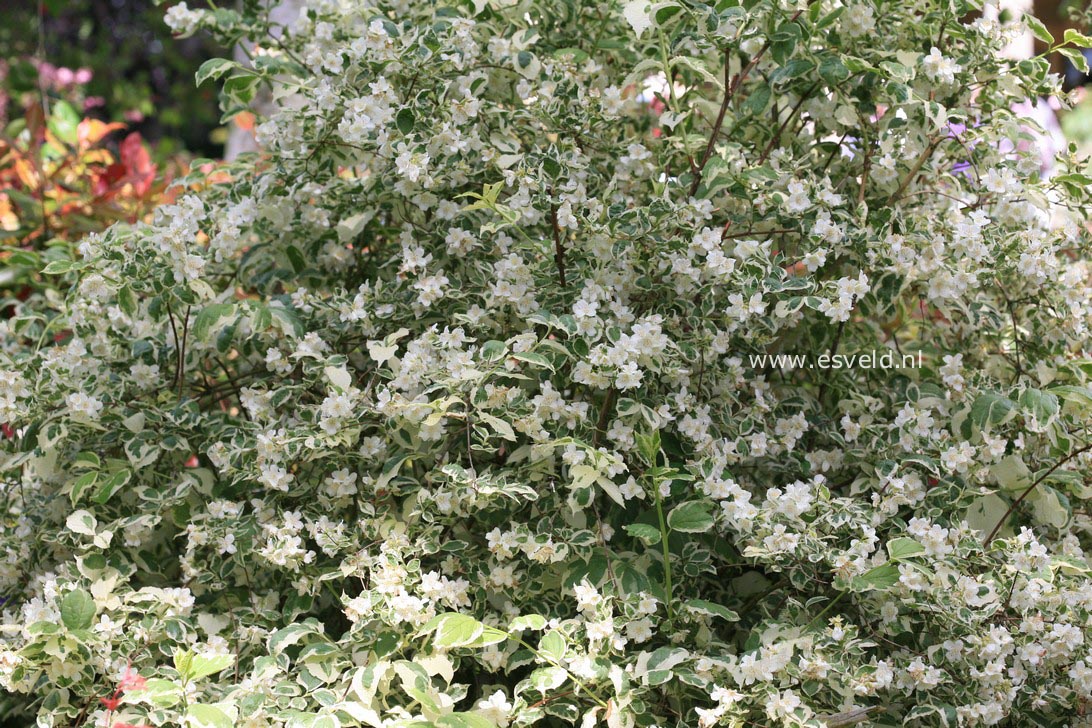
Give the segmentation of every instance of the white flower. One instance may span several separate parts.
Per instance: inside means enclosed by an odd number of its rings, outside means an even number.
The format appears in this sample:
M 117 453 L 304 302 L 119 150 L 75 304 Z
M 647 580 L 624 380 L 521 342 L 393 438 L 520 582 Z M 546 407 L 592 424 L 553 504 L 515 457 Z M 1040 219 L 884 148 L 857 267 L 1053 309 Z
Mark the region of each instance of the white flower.
M 503 728 L 508 725 L 513 706 L 508 700 L 503 691 L 495 691 L 486 699 L 479 700 L 474 710 L 480 714 L 495 725 Z
M 202 11 L 189 9 L 186 2 L 181 2 L 169 8 L 164 16 L 164 21 L 174 32 L 184 36 L 190 35 L 196 30 L 204 15 Z
M 955 83 L 955 75 L 962 71 L 961 67 L 949 58 L 945 57 L 936 46 L 931 48 L 930 53 L 922 58 L 923 70 L 930 79 L 942 85 L 949 85 Z
M 87 421 L 98 421 L 104 406 L 100 400 L 94 397 L 81 392 L 73 392 L 66 396 L 65 402 L 69 412 L 75 419 Z

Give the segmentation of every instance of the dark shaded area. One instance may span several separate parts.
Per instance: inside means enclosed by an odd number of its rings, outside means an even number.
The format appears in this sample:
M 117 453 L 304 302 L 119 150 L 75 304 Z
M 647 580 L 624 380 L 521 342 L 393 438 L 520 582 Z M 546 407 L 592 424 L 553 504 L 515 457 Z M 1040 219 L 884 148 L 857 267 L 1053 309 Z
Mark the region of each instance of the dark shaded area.
M 49 95 L 82 104 L 84 114 L 107 121 L 124 121 L 153 145 L 159 158 L 185 150 L 201 156 L 218 157 L 224 148 L 214 87 L 195 88 L 194 74 L 202 62 L 223 52 L 208 36 L 200 34 L 184 39 L 174 39 L 162 18 L 171 1 L 158 6 L 148 0 L 0 0 L 0 87 L 5 98 L 0 99 L 0 120 L 4 124 L 21 115 L 28 94 L 38 94 L 39 60 L 46 61 L 42 69 Z

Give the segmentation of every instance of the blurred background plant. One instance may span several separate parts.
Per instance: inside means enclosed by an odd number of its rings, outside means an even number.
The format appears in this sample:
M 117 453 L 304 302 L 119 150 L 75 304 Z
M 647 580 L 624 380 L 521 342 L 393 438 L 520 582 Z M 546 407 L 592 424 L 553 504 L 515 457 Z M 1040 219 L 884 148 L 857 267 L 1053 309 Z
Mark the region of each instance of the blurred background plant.
M 194 74 L 203 61 L 223 51 L 204 33 L 177 40 L 163 21 L 165 8 L 144 0 L 0 0 L 0 13 L 7 21 L 0 26 L 0 319 L 6 318 L 15 300 L 24 300 L 45 285 L 39 272 L 53 256 L 69 258 L 77 240 L 119 221 L 136 222 L 174 195 L 166 194 L 171 181 L 185 174 L 195 157 L 220 158 L 228 131 L 221 125 L 213 86 L 195 87 Z
M 141 0 L 0 0 L 0 13 L 5 19 L 0 29 L 0 120 L 4 124 L 23 115 L 42 91 L 54 99 L 65 99 L 83 114 L 102 120 L 124 122 L 152 144 L 153 158 L 160 160 L 183 151 L 209 157 L 219 157 L 226 132 L 220 124 L 214 86 L 195 88 L 193 75 L 203 61 L 224 53 L 207 34 L 199 33 L 184 39 L 173 38 L 163 18 L 167 6 Z

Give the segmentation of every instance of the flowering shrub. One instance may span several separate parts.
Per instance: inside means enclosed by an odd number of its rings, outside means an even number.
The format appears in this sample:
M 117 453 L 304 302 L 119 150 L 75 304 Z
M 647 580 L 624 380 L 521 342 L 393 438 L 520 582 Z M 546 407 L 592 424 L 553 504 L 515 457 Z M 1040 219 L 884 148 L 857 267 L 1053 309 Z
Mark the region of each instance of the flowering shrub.
M 240 112 L 261 83 L 272 83 L 281 111 L 256 127 L 269 158 L 235 163 L 231 180 L 159 208 L 154 221 L 83 238 L 80 258 L 47 266 L 74 284 L 63 303 L 28 300 L 10 322 L 0 369 L 0 420 L 5 422 L 1 585 L 5 596 L 0 681 L 42 725 L 337 726 L 611 726 L 1071 725 L 1092 698 L 1092 582 L 1088 579 L 1092 298 L 1085 217 L 1092 180 L 1062 156 L 1047 180 L 1014 104 L 1059 91 L 1044 59 L 1008 60 L 999 49 L 1032 18 L 998 22 L 993 4 L 916 2 L 576 3 L 552 0 L 309 4 L 292 28 L 271 28 L 263 14 L 171 7 L 172 26 L 256 42 L 252 67 L 210 61 L 198 77 L 222 79 L 225 114 Z M 921 368 L 788 369 L 764 354 L 875 351 L 911 352 Z M 1067 49 L 1089 41 L 1067 33 Z

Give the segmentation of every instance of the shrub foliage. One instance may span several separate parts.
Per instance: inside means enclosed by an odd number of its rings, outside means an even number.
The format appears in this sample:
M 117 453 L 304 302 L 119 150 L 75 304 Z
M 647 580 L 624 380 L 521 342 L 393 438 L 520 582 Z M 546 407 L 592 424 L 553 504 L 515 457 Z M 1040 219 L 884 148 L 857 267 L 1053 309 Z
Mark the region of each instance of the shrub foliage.
M 1092 406 L 1086 176 L 1069 156 L 1044 166 L 1017 105 L 1059 92 L 1045 59 L 1009 60 L 1000 49 L 1026 27 L 1072 55 L 1089 40 L 1074 32 L 1055 42 L 1033 18 L 998 20 L 995 6 L 962 0 L 767 2 L 504 0 L 357 3 L 312 1 L 291 28 L 272 27 L 256 2 L 243 11 L 170 8 L 173 28 L 256 42 L 252 67 L 212 60 L 197 76 L 221 80 L 225 115 L 241 112 L 261 85 L 271 84 L 281 111 L 256 127 L 267 154 L 225 167 L 231 178 L 159 208 L 152 223 L 118 224 L 43 269 L 68 293 L 32 295 L 5 324 L 0 400 L 3 441 L 0 682 L 11 693 L 4 710 L 37 714 L 38 725 L 339 726 L 611 726 L 1069 725 L 1092 695 L 1088 512 Z M 910 355 L 920 366 L 865 367 L 861 353 Z M 859 357 L 836 369 L 816 363 L 833 354 Z M 803 366 L 765 354 L 812 356 Z

